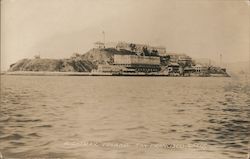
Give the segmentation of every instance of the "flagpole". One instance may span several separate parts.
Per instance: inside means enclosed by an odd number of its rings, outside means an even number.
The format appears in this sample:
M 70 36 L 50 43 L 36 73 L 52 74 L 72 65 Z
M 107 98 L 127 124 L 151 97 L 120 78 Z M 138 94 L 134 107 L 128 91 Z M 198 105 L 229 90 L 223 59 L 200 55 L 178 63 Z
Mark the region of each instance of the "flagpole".
M 102 34 L 103 32 L 103 37 L 104 49 L 105 47 L 105 32 L 103 30 Z

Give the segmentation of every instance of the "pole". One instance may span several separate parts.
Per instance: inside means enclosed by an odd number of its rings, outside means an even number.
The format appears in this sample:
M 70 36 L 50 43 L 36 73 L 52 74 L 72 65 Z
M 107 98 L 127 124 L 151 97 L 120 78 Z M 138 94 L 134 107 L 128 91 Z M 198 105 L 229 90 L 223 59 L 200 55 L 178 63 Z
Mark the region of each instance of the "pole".
M 103 30 L 102 34 L 103 32 L 103 37 L 104 49 L 105 47 L 105 32 Z
M 220 67 L 222 67 L 222 54 L 220 54 Z

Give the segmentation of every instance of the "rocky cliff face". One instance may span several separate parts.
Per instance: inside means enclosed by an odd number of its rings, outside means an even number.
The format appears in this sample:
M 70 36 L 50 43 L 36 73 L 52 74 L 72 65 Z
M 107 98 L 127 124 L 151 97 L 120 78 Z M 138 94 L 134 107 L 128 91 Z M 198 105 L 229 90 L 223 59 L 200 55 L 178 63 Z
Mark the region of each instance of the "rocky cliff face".
M 75 54 L 71 57 L 67 59 L 45 59 L 41 58 L 29 59 L 23 59 L 11 65 L 9 71 L 44 71 L 57 72 L 55 71 L 64 72 L 89 72 L 93 69 L 97 68 L 98 64 L 113 64 L 114 54 L 133 54 L 132 52 L 123 50 L 119 51 L 115 49 L 107 48 L 109 49 L 92 49 L 86 53 L 84 54 Z

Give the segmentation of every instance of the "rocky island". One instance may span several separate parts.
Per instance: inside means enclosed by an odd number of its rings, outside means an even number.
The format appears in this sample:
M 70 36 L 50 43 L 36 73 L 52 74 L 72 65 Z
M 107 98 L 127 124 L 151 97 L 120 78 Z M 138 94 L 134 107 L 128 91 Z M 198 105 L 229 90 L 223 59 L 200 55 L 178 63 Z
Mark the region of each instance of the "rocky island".
M 109 44 L 108 43 L 96 42 L 95 47 L 84 54 L 74 53 L 70 58 L 62 59 L 53 59 L 41 58 L 40 56 L 36 56 L 32 59 L 22 59 L 11 65 L 7 73 L 8 74 L 45 75 L 122 75 L 161 76 L 200 76 L 204 77 L 215 76 L 228 77 L 228 75 L 225 68 L 223 68 L 209 64 L 204 64 L 198 63 L 186 54 L 167 53 L 165 47 L 156 47 L 147 45 L 121 42 Z

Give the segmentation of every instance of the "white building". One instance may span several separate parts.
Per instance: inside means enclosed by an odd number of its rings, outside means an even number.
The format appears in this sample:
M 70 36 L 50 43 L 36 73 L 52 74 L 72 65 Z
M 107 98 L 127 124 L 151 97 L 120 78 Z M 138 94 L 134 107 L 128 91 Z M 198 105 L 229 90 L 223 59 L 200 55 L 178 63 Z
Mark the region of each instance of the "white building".
M 194 66 L 193 67 L 197 73 L 203 73 L 207 71 L 209 69 L 207 67 L 199 64 L 198 64 Z
M 94 43 L 94 47 L 100 49 L 101 48 L 105 48 L 105 44 L 102 42 L 99 41 Z

